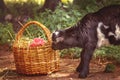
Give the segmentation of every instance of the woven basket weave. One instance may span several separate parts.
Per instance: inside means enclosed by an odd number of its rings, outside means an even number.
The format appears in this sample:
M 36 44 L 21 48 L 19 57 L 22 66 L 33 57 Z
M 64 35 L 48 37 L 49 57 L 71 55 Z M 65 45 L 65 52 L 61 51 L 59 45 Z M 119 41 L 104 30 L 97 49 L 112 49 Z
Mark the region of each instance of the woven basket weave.
M 14 60 L 15 58 L 16 71 L 19 73 L 28 75 L 41 74 L 48 74 L 53 72 L 58 71 L 59 67 L 59 55 L 58 51 L 56 51 L 51 48 L 51 44 L 50 31 L 42 24 L 36 21 L 31 21 L 29 22 L 22 27 L 16 36 L 15 42 L 14 42 L 13 46 Z M 35 47 L 22 47 L 22 48 L 18 46 L 15 45 L 18 44 L 19 40 L 22 36 L 24 31 L 25 31 L 25 29 L 31 25 L 33 25 L 33 24 L 38 26 L 41 27 L 41 28 L 44 32 L 45 33 L 48 40 L 47 41 L 43 46 Z

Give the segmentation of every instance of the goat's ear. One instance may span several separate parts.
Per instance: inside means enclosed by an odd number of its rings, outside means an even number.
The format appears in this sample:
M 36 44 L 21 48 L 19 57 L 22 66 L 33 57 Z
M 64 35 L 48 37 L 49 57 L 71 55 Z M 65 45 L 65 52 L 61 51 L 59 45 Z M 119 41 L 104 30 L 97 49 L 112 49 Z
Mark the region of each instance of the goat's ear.
M 56 38 L 56 40 L 57 44 L 58 42 L 62 42 L 64 39 L 64 37 L 60 37 Z

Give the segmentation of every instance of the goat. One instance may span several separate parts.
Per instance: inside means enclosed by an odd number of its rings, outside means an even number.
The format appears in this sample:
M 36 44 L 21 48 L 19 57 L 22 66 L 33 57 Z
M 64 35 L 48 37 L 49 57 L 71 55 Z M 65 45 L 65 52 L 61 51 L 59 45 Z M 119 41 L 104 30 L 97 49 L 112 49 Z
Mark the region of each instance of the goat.
M 81 55 L 81 61 L 76 69 L 77 72 L 79 72 L 79 77 L 82 78 L 86 78 L 89 73 L 89 64 L 93 54 L 96 48 L 98 48 L 102 46 L 111 44 L 116 45 L 120 45 L 120 5 L 112 5 L 105 7 L 101 9 L 96 12 L 92 13 L 89 13 L 86 15 L 73 26 L 69 28 L 62 30 L 58 30 L 54 32 L 53 31 L 52 38 L 52 48 L 56 50 L 60 50 L 70 48 L 77 47 L 82 48 Z

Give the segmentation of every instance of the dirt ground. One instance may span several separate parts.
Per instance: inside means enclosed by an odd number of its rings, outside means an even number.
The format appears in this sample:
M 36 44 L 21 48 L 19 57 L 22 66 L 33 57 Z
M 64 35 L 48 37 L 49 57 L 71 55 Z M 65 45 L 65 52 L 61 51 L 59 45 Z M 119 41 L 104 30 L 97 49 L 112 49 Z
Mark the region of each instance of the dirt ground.
M 116 68 L 115 72 L 111 73 L 105 73 L 103 72 L 105 67 L 106 62 L 101 63 L 97 60 L 92 60 L 90 64 L 90 73 L 87 78 L 83 79 L 78 78 L 79 73 L 75 72 L 75 68 L 76 68 L 80 60 L 78 59 L 61 59 L 60 62 L 60 70 L 57 72 L 47 75 L 43 75 L 29 76 L 21 75 L 16 73 L 15 71 L 15 67 L 14 62 L 13 55 L 12 51 L 6 51 L 0 50 L 0 80 L 120 80 L 120 65 L 117 65 Z

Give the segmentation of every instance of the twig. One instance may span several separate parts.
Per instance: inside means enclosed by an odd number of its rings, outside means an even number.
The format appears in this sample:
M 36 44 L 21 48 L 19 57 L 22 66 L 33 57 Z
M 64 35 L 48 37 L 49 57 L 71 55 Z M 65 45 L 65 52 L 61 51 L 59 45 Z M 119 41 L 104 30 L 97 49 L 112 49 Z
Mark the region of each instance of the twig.
M 12 35 L 9 30 L 6 29 L 6 30 L 12 39 L 13 41 L 14 39 Z
M 9 69 L 1 78 L 0 76 L 0 80 L 1 80 L 9 73 Z
M 31 37 L 30 33 L 27 29 L 25 30 L 30 37 Z M 24 25 L 19 21 L 18 22 L 23 28 Z

